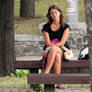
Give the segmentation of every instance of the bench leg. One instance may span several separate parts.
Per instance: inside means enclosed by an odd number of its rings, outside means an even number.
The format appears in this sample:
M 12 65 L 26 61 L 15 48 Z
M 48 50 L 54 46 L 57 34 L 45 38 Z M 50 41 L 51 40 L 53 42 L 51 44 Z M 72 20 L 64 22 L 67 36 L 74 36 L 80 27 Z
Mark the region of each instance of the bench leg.
M 44 85 L 44 92 L 55 92 L 55 90 L 54 85 Z
M 30 73 L 38 73 L 38 69 L 32 68 L 34 69 L 30 69 Z M 40 86 L 38 85 L 30 85 L 31 90 L 33 87 L 34 86 Z
M 38 69 L 32 68 L 34 69 L 30 69 L 30 73 L 38 73 Z

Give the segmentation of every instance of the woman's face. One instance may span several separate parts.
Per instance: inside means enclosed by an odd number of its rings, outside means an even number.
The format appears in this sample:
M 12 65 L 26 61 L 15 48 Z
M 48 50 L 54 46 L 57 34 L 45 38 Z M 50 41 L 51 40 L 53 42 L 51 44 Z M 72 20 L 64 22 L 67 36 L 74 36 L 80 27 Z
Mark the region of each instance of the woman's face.
M 50 14 L 50 15 L 53 21 L 54 20 L 60 20 L 60 12 L 59 11 L 55 9 L 51 9 Z

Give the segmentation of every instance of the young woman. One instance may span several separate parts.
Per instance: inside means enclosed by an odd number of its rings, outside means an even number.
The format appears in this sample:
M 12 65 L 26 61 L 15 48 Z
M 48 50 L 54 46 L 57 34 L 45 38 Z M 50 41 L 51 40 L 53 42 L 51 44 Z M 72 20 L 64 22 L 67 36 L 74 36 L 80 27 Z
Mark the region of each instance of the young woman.
M 67 48 L 69 49 L 68 42 L 67 44 L 67 40 L 69 33 L 70 29 L 69 25 L 64 22 L 64 19 L 62 11 L 58 6 L 54 5 L 53 5 L 49 7 L 47 16 L 48 20 L 48 22 L 44 25 L 42 30 L 45 42 L 46 46 L 45 44 L 44 50 L 44 54 L 46 57 L 48 53 L 47 62 L 46 68 L 44 73 L 47 74 L 49 73 L 52 67 L 53 67 L 54 71 L 54 73 L 59 74 L 61 73 L 61 64 L 64 58 L 64 54 L 63 56 L 64 51 L 68 51 L 67 52 L 69 55 L 69 50 L 66 49 Z M 52 44 L 51 41 L 52 40 L 57 38 L 59 41 L 59 42 L 55 44 Z M 60 88 L 64 88 L 66 86 L 63 84 L 58 84 L 57 86 Z

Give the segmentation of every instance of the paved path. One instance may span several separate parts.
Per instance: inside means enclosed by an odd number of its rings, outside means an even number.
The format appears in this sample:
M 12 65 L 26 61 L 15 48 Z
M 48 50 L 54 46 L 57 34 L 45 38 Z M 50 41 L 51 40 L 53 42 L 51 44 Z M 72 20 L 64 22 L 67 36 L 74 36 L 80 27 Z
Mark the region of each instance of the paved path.
M 80 88 L 67 88 L 63 90 L 57 89 L 56 88 L 55 92 L 90 92 L 90 89 Z
M 55 92 L 91 92 L 90 89 L 84 88 L 67 88 L 63 90 L 64 89 L 60 90 L 62 89 L 55 89 Z M 0 92 L 35 92 L 29 89 L 4 89 L 0 88 Z M 41 91 L 39 92 L 43 92 L 45 91 Z

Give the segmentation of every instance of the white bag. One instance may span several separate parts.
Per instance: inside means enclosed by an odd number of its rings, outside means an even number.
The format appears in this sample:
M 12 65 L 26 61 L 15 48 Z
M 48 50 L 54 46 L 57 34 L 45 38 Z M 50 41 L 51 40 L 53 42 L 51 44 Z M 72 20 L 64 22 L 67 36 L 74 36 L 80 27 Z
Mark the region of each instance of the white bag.
M 64 56 L 66 60 L 69 60 L 73 58 L 73 54 L 72 50 L 69 50 L 70 52 L 68 55 L 67 52 L 64 52 Z

